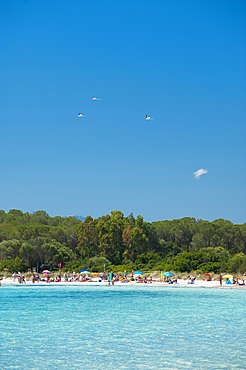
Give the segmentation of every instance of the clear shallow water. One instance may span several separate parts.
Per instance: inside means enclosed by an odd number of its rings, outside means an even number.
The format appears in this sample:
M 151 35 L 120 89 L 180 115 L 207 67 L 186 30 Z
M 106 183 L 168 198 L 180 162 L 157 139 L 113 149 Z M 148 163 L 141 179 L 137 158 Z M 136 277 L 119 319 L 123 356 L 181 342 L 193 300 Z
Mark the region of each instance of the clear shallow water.
M 159 287 L 109 286 L 26 286 L 2 285 L 0 291 L 0 369 L 62 369 L 69 368 L 102 369 L 106 368 L 117 369 L 246 369 L 245 341 L 246 333 L 246 290 Z

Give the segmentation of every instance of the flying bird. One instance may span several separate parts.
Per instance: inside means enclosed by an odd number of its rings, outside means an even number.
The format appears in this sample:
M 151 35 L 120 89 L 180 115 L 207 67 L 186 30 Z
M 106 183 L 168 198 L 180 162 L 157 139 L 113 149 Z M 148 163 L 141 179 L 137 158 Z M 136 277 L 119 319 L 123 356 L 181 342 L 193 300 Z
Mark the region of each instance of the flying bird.
M 100 98 L 92 97 L 94 98 L 88 99 L 92 101 L 98 101 L 102 99 Z
M 87 115 L 82 115 L 84 114 L 80 113 L 79 112 L 78 117 L 87 117 Z
M 146 115 L 145 120 L 153 120 L 156 119 L 151 117 L 147 115 Z
M 198 170 L 193 173 L 194 174 L 194 178 L 197 180 L 199 179 L 201 175 L 208 173 L 209 172 L 205 169 L 202 168 Z

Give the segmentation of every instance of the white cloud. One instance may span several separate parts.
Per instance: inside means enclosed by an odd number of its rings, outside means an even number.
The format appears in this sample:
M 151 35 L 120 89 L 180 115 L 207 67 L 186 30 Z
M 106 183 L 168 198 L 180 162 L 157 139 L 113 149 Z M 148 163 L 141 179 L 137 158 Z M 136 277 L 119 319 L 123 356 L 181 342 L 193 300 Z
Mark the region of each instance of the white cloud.
M 202 168 L 194 172 L 194 177 L 197 181 L 199 179 L 201 175 L 206 174 L 208 171 L 205 169 Z

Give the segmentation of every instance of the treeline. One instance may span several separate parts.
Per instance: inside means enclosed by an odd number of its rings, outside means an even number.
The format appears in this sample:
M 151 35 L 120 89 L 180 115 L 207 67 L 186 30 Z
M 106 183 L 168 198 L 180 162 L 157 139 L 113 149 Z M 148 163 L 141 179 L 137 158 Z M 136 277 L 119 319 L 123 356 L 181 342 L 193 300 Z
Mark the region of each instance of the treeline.
M 47 268 L 57 271 L 60 261 L 64 270 L 85 268 L 97 271 L 108 269 L 118 271 L 141 269 L 146 271 L 159 270 L 182 272 L 195 271 L 199 273 L 212 272 L 217 273 L 222 272 L 241 273 L 246 271 L 246 224 L 236 225 L 227 220 L 219 219 L 212 222 L 187 218 L 170 221 L 161 221 L 150 223 L 145 222 L 142 216 L 133 217 L 133 213 L 126 217 L 119 211 L 113 211 L 109 214 L 95 219 L 89 216 L 83 222 L 74 217 L 51 217 L 44 211 L 38 211 L 32 214 L 28 213 L 23 213 L 19 210 L 11 210 L 7 213 L 0 211 L 0 270 L 17 271 L 15 270 L 25 271 L 34 267 L 40 270 Z
M 65 264 L 67 262 L 76 260 L 76 248 L 78 244 L 78 229 L 81 221 L 74 217 L 68 217 L 64 218 L 59 216 L 55 217 L 51 217 L 44 211 L 38 211 L 34 213 L 24 213 L 19 210 L 13 209 L 6 213 L 0 209 L 0 270 L 17 271 L 25 271 L 34 267 L 39 270 L 45 268 L 57 269 L 59 263 Z

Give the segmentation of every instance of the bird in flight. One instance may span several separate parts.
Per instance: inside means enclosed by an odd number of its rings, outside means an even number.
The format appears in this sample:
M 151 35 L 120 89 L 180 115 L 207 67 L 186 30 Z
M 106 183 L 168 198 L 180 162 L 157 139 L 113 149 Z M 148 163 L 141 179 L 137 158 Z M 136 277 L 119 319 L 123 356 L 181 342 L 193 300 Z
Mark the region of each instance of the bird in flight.
M 103 99 L 99 98 L 94 97 L 88 100 L 95 101 L 101 100 Z
M 154 120 L 156 118 L 151 118 L 150 116 L 146 115 L 145 120 Z
M 82 115 L 84 114 L 80 113 L 79 112 L 78 117 L 87 117 L 87 115 Z

